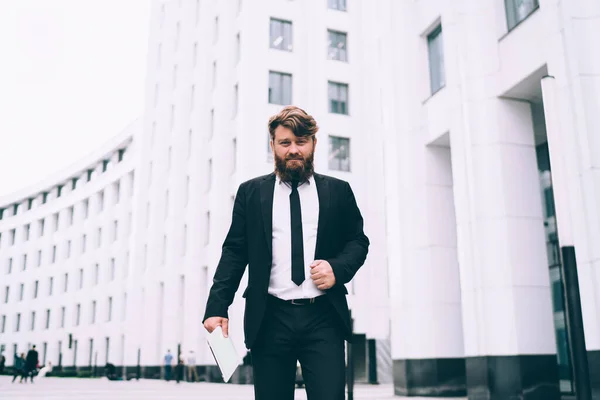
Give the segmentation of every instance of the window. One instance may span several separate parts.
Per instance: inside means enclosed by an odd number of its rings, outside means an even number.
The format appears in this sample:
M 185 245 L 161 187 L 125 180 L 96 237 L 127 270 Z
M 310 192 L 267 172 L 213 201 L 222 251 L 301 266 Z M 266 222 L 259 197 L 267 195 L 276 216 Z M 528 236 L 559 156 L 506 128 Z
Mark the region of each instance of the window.
M 208 211 L 207 213 L 206 211 L 205 234 L 205 239 L 204 244 L 207 245 L 209 244 L 210 226 L 210 211 Z
M 71 240 L 68 240 L 67 243 L 67 258 L 70 258 L 71 254 Z
M 113 241 L 116 241 L 118 237 L 118 222 L 116 219 L 113 223 Z
M 347 35 L 346 33 L 330 30 L 328 30 L 328 59 L 332 60 L 336 60 L 346 62 L 348 61 L 347 50 Z
M 14 259 L 10 258 L 8 260 L 7 270 L 7 274 L 10 274 L 12 272 L 12 268 L 13 260 Z
M 19 301 L 22 301 L 24 296 L 24 285 L 22 282 L 20 285 L 19 297 Z
M 72 189 L 70 190 L 75 190 L 77 186 L 77 183 L 79 178 L 72 178 L 71 183 L 72 181 Z
M 270 104 L 289 105 L 292 101 L 292 76 L 291 74 L 269 71 L 269 77 L 268 100 Z
M 236 37 L 235 52 L 235 56 L 234 61 L 236 65 L 240 60 L 241 56 L 241 37 L 240 33 L 237 33 Z
M 74 208 L 73 206 L 69 208 L 68 213 L 68 220 L 69 226 L 72 226 L 74 222 Z
M 350 139 L 341 137 L 329 136 L 329 161 L 328 165 L 330 170 L 346 171 L 350 171 Z
M 270 47 L 275 49 L 287 51 L 292 51 L 292 22 L 271 18 L 270 23 Z
M 97 230 L 97 247 L 100 247 L 102 242 L 102 229 L 100 226 Z
M 55 263 L 56 261 L 57 246 L 55 245 L 53 246 L 52 255 L 52 261 L 50 262 Z
M 60 198 L 62 194 L 62 190 L 64 185 L 58 185 L 57 188 L 57 198 Z
M 123 161 L 125 153 L 126 153 L 126 148 L 123 148 L 118 150 L 118 161 L 119 163 Z
M 68 273 L 65 273 L 64 276 L 64 285 L 63 292 L 67 292 L 68 290 Z
M 207 176 L 207 190 L 210 190 L 212 186 L 212 175 L 213 163 L 212 159 L 209 159 L 208 161 Z
M 42 237 L 44 234 L 45 221 L 46 220 L 43 219 L 39 220 L 39 236 L 37 237 Z
M 17 313 L 16 317 L 15 332 L 19 332 L 20 328 L 21 313 Z
M 47 348 L 47 342 L 43 342 L 43 350 L 42 361 L 42 365 L 44 365 L 46 364 Z
M 198 51 L 198 44 L 196 41 L 193 46 L 193 67 L 196 67 L 197 63 Z
M 88 169 L 87 172 L 87 182 L 91 181 L 92 177 L 93 178 L 95 170 L 93 169 Z
M 42 250 L 38 250 L 37 257 L 37 267 L 40 267 L 42 262 Z
M 346 11 L 346 0 L 328 0 L 328 8 L 331 9 L 341 11 Z
M 113 281 L 115 278 L 115 273 L 116 265 L 115 258 L 111 258 L 110 276 L 110 281 Z
M 10 232 L 10 244 L 11 246 L 15 244 L 16 234 L 16 229 L 12 229 Z
M 103 210 L 104 204 L 104 193 L 103 191 L 98 194 L 98 212 L 100 212 Z
M 75 321 L 74 325 L 77 326 L 79 326 L 80 322 L 81 309 L 81 305 L 79 304 L 76 305 L 75 317 Z
M 34 283 L 34 290 L 33 297 L 35 300 L 38 296 L 39 281 L 37 279 Z
M 236 84 L 234 85 L 233 102 L 233 117 L 234 119 L 237 115 L 238 109 L 239 86 L 240 85 Z
M 177 50 L 179 45 L 180 38 L 180 34 L 181 28 L 180 22 L 178 22 L 176 26 L 176 33 L 174 42 L 174 46 L 175 50 Z
M 4 302 L 5 304 L 8 303 L 10 291 L 10 287 L 8 286 L 6 286 L 5 289 L 5 298 Z
M 42 204 L 45 204 L 47 202 L 48 196 L 49 193 L 47 192 L 43 192 L 42 195 Z
M 172 133 L 175 123 L 175 105 L 172 104 L 171 106 L 170 113 L 170 123 L 169 121 L 170 130 Z
M 167 237 L 165 234 L 163 237 L 162 256 L 161 264 L 164 265 L 165 265 L 166 260 L 167 246 Z
M 217 15 L 214 20 L 213 35 L 213 42 L 215 42 L 218 40 L 219 30 L 219 18 Z
M 53 216 L 54 226 L 54 230 L 55 232 L 58 231 L 59 227 L 59 213 L 55 213 Z
M 122 321 L 124 321 L 126 316 L 127 306 L 127 293 L 124 293 L 123 298 L 122 316 Z
M 85 253 L 87 244 L 87 236 L 85 233 L 82 237 L 82 253 Z
M 28 201 L 28 210 L 31 210 L 33 205 L 34 199 L 35 198 L 29 198 Z
M 53 293 L 53 277 L 49 277 L 49 289 L 48 294 L 50 297 Z
M 237 164 L 236 166 L 237 158 L 237 138 L 233 138 L 232 141 L 232 172 L 233 174 L 236 170 Z
M 27 241 L 29 240 L 30 236 L 30 224 L 26 224 L 24 230 L 24 240 Z
M 49 329 L 50 323 L 51 311 L 52 310 L 48 309 L 46 311 L 46 318 L 45 329 Z
M 0 333 L 5 333 L 6 321 L 6 315 L 2 315 L 2 317 L 0 323 Z
M 539 6 L 538 0 L 505 0 L 505 5 L 507 22 L 507 26 L 509 31 L 517 25 L 528 17 L 532 12 L 536 10 Z
M 60 327 L 64 329 L 65 323 L 66 307 L 62 306 L 61 309 L 61 318 Z
M 442 34 L 442 28 L 439 24 L 427 37 L 428 47 L 431 95 L 435 93 L 445 86 L 444 60 Z
M 23 271 L 26 270 L 27 266 L 27 254 L 24 254 L 23 256 L 23 260 L 22 269 Z
M 184 224 L 183 230 L 182 249 L 182 255 L 185 255 L 187 250 L 187 224 Z
M 178 72 L 178 66 L 176 65 L 174 65 L 172 75 L 172 87 L 175 88 L 176 88 L 177 84 Z
M 30 329 L 32 332 L 35 328 L 35 321 L 36 313 L 37 312 L 33 311 L 31 313 L 31 322 Z
M 79 271 L 79 289 L 81 289 L 83 288 L 84 276 L 84 272 L 83 268 L 80 268 Z
M 109 297 L 108 300 L 107 320 L 108 321 L 110 322 L 112 319 L 112 305 L 113 301 L 112 297 Z
M 217 76 L 217 62 L 215 61 L 213 62 L 212 71 L 212 88 L 213 90 L 216 86 Z
M 13 205 L 13 214 L 15 217 L 18 213 L 20 204 L 19 205 L 18 203 Z
M 95 264 L 94 271 L 94 285 L 98 285 L 99 281 L 99 264 Z
M 86 219 L 88 218 L 89 212 L 89 199 L 85 199 L 83 203 L 83 218 Z
M 91 318 L 90 323 L 93 324 L 95 323 L 96 315 L 97 304 L 95 300 L 93 302 L 92 300 L 92 305 Z
M 349 113 L 348 108 L 348 85 L 343 83 L 331 82 L 331 80 L 328 84 L 329 112 L 331 113 L 342 114 L 346 115 Z
M 106 172 L 110 163 L 110 160 L 103 160 L 102 163 L 102 171 L 103 173 Z

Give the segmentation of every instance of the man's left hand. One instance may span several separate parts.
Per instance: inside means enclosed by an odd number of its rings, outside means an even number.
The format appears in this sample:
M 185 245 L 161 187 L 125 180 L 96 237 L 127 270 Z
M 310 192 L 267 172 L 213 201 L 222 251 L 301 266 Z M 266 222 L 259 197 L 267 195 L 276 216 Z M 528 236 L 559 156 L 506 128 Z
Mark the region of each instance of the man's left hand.
M 329 289 L 335 285 L 336 281 L 331 265 L 327 261 L 323 260 L 315 260 L 310 264 L 311 270 L 311 278 L 317 287 L 317 288 L 321 290 L 325 290 Z

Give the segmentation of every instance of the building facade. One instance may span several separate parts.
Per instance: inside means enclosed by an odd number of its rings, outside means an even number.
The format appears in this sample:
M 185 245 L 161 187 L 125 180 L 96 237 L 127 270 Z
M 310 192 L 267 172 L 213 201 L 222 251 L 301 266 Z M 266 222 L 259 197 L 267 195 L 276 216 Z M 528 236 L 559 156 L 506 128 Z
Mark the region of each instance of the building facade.
M 598 131 L 600 60 L 592 45 L 600 33 L 597 1 L 495 0 L 449 2 L 420 0 L 379 3 L 394 20 L 385 48 L 390 48 L 381 73 L 390 79 L 386 100 L 389 123 L 385 130 L 388 257 L 390 261 L 393 371 L 396 394 L 465 396 L 471 399 L 509 398 L 556 399 L 575 390 L 574 366 L 588 365 L 594 399 L 600 396 L 597 375 L 599 341 L 598 306 L 598 235 L 600 224 L 597 211 L 599 182 L 600 142 Z M 577 324 L 576 304 L 566 302 L 564 287 L 573 292 L 573 282 L 564 279 L 577 270 L 583 326 Z M 574 312 L 567 316 L 568 304 L 574 305 Z M 570 352 L 582 344 L 583 352 Z
M 136 189 L 133 255 L 134 263 L 135 301 L 139 306 L 137 343 L 130 348 L 129 359 L 134 359 L 140 349 L 142 365 L 158 365 L 167 350 L 194 350 L 200 365 L 214 365 L 201 322 L 207 297 L 221 252 L 221 246 L 229 227 L 235 194 L 241 182 L 273 171 L 273 160 L 269 145 L 267 120 L 288 104 L 300 105 L 315 117 L 320 127 L 315 162 L 317 172 L 336 176 L 351 183 L 366 222 L 365 230 L 372 242 L 368 261 L 348 288 L 358 346 L 357 377 L 361 380 L 391 381 L 391 362 L 389 346 L 389 306 L 387 300 L 387 269 L 385 255 L 382 163 L 380 158 L 367 159 L 359 156 L 369 145 L 369 138 L 361 133 L 370 129 L 370 122 L 361 118 L 372 94 L 361 79 L 364 44 L 360 34 L 368 22 L 360 12 L 361 2 L 332 1 L 303 2 L 272 0 L 257 5 L 251 1 L 153 1 L 148 63 L 144 127 L 134 139 L 139 146 L 139 178 Z M 232 337 L 240 354 L 245 354 L 242 329 L 245 275 L 230 311 Z
M 134 135 L 141 126 L 137 120 L 102 147 L 66 169 L 53 174 L 43 181 L 0 199 L 0 262 L 2 266 L 0 282 L 2 297 L 0 304 L 0 350 L 7 358 L 6 365 L 13 365 L 14 354 L 26 353 L 31 346 L 36 345 L 41 363 L 50 363 L 56 366 L 90 368 L 95 365 L 104 366 L 107 360 L 122 364 L 124 357 L 128 296 L 126 283 L 130 272 L 129 251 L 132 217 L 135 147 L 132 142 Z

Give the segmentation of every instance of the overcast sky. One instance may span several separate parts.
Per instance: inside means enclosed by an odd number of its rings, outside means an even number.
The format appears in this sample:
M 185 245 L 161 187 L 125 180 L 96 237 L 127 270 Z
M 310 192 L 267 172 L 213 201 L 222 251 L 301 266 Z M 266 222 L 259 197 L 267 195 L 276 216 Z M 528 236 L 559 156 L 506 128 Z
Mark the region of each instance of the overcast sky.
M 120 132 L 130 122 L 141 114 L 144 94 L 145 64 L 149 24 L 149 0 L 1 0 L 0 15 L 0 196 L 4 195 L 34 183 L 78 160 Z

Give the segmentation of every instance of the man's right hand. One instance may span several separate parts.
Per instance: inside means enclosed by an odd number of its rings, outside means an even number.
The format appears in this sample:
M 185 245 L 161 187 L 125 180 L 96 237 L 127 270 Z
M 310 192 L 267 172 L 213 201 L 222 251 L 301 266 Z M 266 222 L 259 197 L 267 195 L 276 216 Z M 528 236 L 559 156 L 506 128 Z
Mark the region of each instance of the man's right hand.
M 221 326 L 223 333 L 224 337 L 228 337 L 228 319 L 226 318 L 215 316 L 217 317 L 213 317 L 207 318 L 204 322 L 204 326 L 206 330 L 210 333 L 212 333 L 217 326 Z

